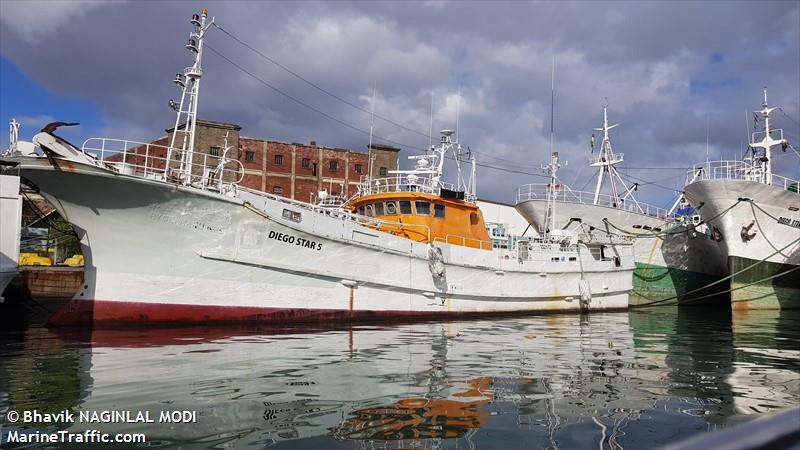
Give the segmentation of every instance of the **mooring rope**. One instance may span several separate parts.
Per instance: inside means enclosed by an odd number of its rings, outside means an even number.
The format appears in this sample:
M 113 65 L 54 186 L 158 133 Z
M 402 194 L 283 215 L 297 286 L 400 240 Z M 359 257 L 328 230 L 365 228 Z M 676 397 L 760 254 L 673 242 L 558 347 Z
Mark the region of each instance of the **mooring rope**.
M 696 226 L 687 227 L 683 230 L 679 231 L 674 231 L 665 230 L 660 232 L 650 233 L 637 233 L 625 230 L 615 225 L 606 218 L 602 218 L 603 222 L 615 229 L 630 236 L 639 238 L 642 237 L 656 237 L 668 235 L 677 235 L 683 233 L 687 233 L 696 230 Z M 708 220 L 702 220 L 699 224 L 704 224 L 717 219 L 731 210 L 744 200 L 740 198 L 732 205 Z M 703 206 L 702 204 L 698 209 Z
M 642 308 L 651 306 L 673 300 L 679 299 L 680 297 L 689 295 L 703 290 L 726 281 L 761 264 L 770 258 L 782 252 L 796 243 L 800 242 L 800 238 L 798 238 L 788 244 L 784 247 L 776 251 L 770 255 L 760 260 L 721 279 L 690 291 L 686 293 L 638 305 L 631 305 L 630 308 Z M 740 289 L 755 284 L 785 275 L 794 271 L 800 269 L 800 266 L 784 271 L 770 277 L 765 278 L 746 285 L 724 291 L 706 295 L 692 299 L 687 299 L 683 302 L 690 302 L 705 298 Z

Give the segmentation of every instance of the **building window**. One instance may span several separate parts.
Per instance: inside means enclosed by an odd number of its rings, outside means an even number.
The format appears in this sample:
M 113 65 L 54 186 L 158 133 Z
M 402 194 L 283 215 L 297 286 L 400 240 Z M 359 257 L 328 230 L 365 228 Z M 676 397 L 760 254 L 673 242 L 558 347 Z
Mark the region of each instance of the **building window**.
M 254 161 L 255 157 L 255 153 L 252 151 L 246 151 L 245 154 L 245 160 L 248 161 Z
M 274 158 L 274 164 L 280 166 L 284 165 L 283 164 L 283 155 L 275 155 Z
M 354 169 L 355 173 L 360 174 L 363 172 L 363 168 L 362 164 L 355 164 Z
M 379 175 L 380 177 L 384 177 L 388 176 L 388 169 L 385 167 L 380 167 L 379 171 Z
M 338 169 L 338 161 L 330 161 L 329 168 L 331 172 L 336 172 Z
M 273 189 L 273 194 L 276 195 L 283 195 L 283 190 L 281 186 L 274 186 Z
M 221 148 L 216 146 L 212 146 L 209 150 L 209 154 L 212 156 L 216 156 L 217 157 L 221 156 Z
M 301 164 L 302 168 L 309 168 L 310 166 L 310 159 L 308 158 L 303 158 Z

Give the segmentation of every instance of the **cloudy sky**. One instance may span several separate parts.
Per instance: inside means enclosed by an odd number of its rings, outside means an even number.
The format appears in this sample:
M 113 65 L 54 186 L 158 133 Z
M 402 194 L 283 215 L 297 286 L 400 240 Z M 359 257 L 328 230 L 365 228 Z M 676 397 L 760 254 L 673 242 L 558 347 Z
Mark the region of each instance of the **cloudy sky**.
M 221 28 L 208 32 L 198 116 L 202 118 L 241 124 L 243 135 L 294 142 L 316 141 L 322 145 L 366 149 L 371 109 L 375 111 L 375 141 L 402 144 L 403 158 L 427 147 L 432 104 L 433 129 L 454 128 L 459 111 L 459 138 L 485 166 L 479 168 L 479 196 L 510 203 L 518 185 L 542 181 L 540 165 L 546 163 L 550 149 L 551 69 L 555 58 L 555 148 L 569 164 L 561 169 L 562 180 L 576 189 L 593 189 L 594 171 L 586 165 L 592 129 L 601 125 L 603 103 L 608 101 L 610 120 L 622 125 L 611 132 L 615 151 L 625 153 L 624 177 L 641 183 L 639 200 L 667 206 L 684 181 L 684 169 L 706 159 L 706 142 L 711 159 L 738 159 L 743 155 L 748 133 L 753 131 L 752 111 L 760 107 L 763 85 L 769 86 L 770 103 L 783 109 L 774 113 L 774 122 L 800 150 L 800 5 L 797 1 L 619 2 L 233 2 L 160 2 L 0 0 L 0 123 L 15 117 L 22 123 L 22 139 L 30 139 L 45 123 L 56 120 L 82 123 L 62 135 L 76 142 L 95 135 L 147 141 L 159 136 L 175 120 L 167 100 L 181 96 L 171 79 L 192 61 L 184 45 L 190 31 L 189 16 L 206 6 Z M 790 150 L 775 157 L 776 172 L 800 176 L 800 158 Z M 0 148 L 8 146 L 8 136 L 2 133 Z

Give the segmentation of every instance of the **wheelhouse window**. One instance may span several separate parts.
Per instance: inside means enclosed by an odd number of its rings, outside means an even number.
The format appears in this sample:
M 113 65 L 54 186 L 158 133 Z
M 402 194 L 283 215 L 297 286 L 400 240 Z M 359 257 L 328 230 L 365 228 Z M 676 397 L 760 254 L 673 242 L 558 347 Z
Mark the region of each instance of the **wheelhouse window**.
M 429 216 L 431 213 L 430 206 L 430 202 L 424 201 L 417 201 L 415 202 L 416 214 L 418 215 Z
M 377 216 L 381 216 L 385 215 L 384 212 L 384 203 L 380 202 L 374 204 L 375 211 L 375 215 Z
M 386 202 L 386 211 L 387 215 L 396 215 L 397 213 L 397 207 L 396 202 L 392 201 L 388 201 L 390 202 Z
M 366 205 L 365 210 L 365 215 L 369 217 L 373 217 L 374 215 L 374 210 L 373 205 Z
M 379 176 L 382 177 L 387 177 L 388 175 L 388 168 L 386 167 L 380 167 L 379 172 Z
M 254 161 L 255 157 L 255 153 L 252 151 L 246 151 L 245 154 L 245 160 L 248 161 Z
M 310 166 L 310 159 L 308 158 L 302 158 L 301 163 L 302 168 L 309 168 Z
M 411 215 L 412 213 L 411 201 L 399 201 L 400 214 L 407 215 Z
M 275 155 L 274 158 L 274 164 L 280 166 L 284 165 L 283 164 L 283 155 Z
M 359 206 L 357 210 L 359 215 L 364 215 L 365 213 L 365 208 L 362 204 L 362 206 Z
M 444 218 L 445 216 L 445 206 L 442 204 L 435 204 L 434 207 L 434 217 L 439 218 Z

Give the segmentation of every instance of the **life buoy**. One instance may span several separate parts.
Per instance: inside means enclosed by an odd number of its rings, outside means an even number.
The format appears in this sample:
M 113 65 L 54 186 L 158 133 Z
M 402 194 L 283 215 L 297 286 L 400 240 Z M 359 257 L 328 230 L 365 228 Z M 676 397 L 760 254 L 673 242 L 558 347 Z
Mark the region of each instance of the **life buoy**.
M 444 260 L 441 248 L 433 246 L 429 246 L 428 251 L 428 263 L 429 269 L 432 275 L 437 278 L 443 278 L 445 275 L 445 267 Z

